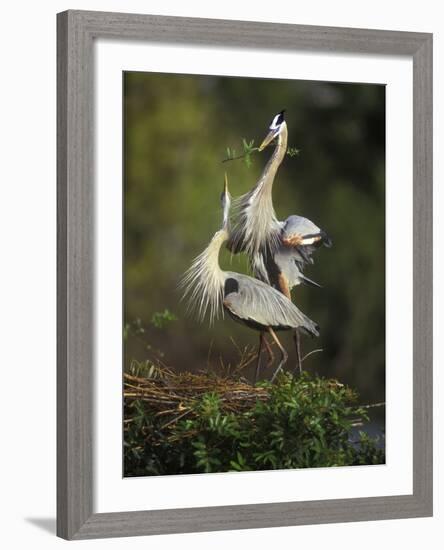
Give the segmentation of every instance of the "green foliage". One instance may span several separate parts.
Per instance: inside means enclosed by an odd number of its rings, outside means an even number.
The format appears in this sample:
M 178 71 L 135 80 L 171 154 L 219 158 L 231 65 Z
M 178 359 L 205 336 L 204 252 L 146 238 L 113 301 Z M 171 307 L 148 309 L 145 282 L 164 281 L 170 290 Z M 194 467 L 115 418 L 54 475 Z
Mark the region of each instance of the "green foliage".
M 352 425 L 358 416 L 362 421 L 367 419 L 366 411 L 356 405 L 357 395 L 350 389 L 337 382 L 304 374 L 298 378 L 283 372 L 274 385 L 267 382 L 260 383 L 268 392 L 267 400 L 258 400 L 247 410 L 234 411 L 226 408 L 223 399 L 214 393 L 208 392 L 196 397 L 191 408 L 169 421 L 164 414 L 155 414 L 147 402 L 138 399 L 125 401 L 125 410 L 124 464 L 126 476 L 158 475 L 215 472 L 325 467 L 385 463 L 385 453 L 377 447 L 377 442 L 361 431 L 358 441 L 353 441 Z
M 243 153 L 239 155 L 236 155 L 236 150 L 230 147 L 226 147 L 226 158 L 221 161 L 226 162 L 235 160 L 242 159 L 248 168 L 252 165 L 251 155 L 255 152 L 258 151 L 258 147 L 254 147 L 254 139 L 248 142 L 245 138 L 242 138 Z
M 149 355 L 154 358 L 159 359 L 164 357 L 164 352 L 151 344 L 155 338 L 155 333 L 159 333 L 159 330 L 153 330 L 151 327 L 162 330 L 162 332 L 167 332 L 171 323 L 178 320 L 178 317 L 168 309 L 166 308 L 162 311 L 157 311 L 152 314 L 150 325 L 146 325 L 139 317 L 130 322 L 125 323 L 123 329 L 123 339 L 126 347 L 137 340 L 139 347 L 143 347 L 144 355 Z M 129 367 L 128 373 L 135 364 L 141 365 L 147 362 L 146 360 L 138 361 L 133 358 L 129 362 L 125 362 L 125 368 Z
M 145 328 L 141 319 L 137 318 L 131 322 L 125 323 L 123 331 L 123 337 L 125 342 L 131 334 L 137 337 L 141 337 L 146 333 Z
M 286 153 L 289 157 L 294 157 L 300 154 L 300 150 L 298 148 L 294 147 L 288 147 Z
M 166 327 L 170 323 L 177 320 L 177 316 L 173 313 L 168 310 L 169 309 L 165 309 L 161 312 L 156 312 L 152 315 L 151 322 L 155 327 L 160 329 Z

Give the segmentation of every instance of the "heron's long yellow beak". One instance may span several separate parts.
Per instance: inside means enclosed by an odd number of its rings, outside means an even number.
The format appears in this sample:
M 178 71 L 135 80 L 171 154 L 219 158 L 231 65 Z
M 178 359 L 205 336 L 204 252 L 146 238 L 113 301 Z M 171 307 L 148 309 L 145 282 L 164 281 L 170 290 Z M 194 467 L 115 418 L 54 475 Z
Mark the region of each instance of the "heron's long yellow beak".
M 228 194 L 228 179 L 227 174 L 225 171 L 224 180 L 224 193 L 227 194 Z
M 275 130 L 271 130 L 267 135 L 261 144 L 258 150 L 259 152 L 261 151 L 275 139 L 276 135 L 277 135 Z

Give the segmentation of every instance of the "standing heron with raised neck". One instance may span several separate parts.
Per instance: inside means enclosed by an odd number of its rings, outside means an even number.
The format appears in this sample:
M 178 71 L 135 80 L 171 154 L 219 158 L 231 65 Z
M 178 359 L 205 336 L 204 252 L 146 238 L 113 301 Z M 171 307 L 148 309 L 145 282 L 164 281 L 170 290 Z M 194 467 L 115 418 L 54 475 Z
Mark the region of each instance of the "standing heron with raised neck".
M 288 356 L 275 331 L 299 329 L 313 336 L 319 336 L 319 327 L 299 310 L 284 294 L 264 282 L 244 274 L 222 270 L 219 264 L 219 254 L 221 248 L 230 236 L 229 225 L 229 217 L 231 198 L 228 189 L 227 175 L 221 199 L 223 212 L 223 221 L 221 229 L 215 233 L 208 246 L 194 261 L 182 280 L 184 295 L 188 300 L 190 307 L 195 309 L 201 321 L 209 310 L 210 325 L 224 310 L 235 320 L 263 334 L 268 332 L 281 352 L 281 360 L 272 377 L 273 382 L 287 360 Z M 260 363 L 258 362 L 256 369 L 256 380 Z
M 276 142 L 275 148 L 256 185 L 247 193 L 236 199 L 234 204 L 235 216 L 234 223 L 227 246 L 232 253 L 244 252 L 248 255 L 254 276 L 278 290 L 291 300 L 291 289 L 301 283 L 319 287 L 319 285 L 304 275 L 303 271 L 306 265 L 313 263 L 312 255 L 315 250 L 322 245 L 329 247 L 333 244 L 327 234 L 308 219 L 294 214 L 283 221 L 278 220 L 274 209 L 272 197 L 272 187 L 278 169 L 286 154 L 288 139 L 288 131 L 283 110 L 272 118 L 269 131 L 258 150 L 261 151 L 273 142 Z M 297 356 L 297 367 L 300 373 L 302 369 L 301 349 L 299 332 L 296 328 L 293 332 Z

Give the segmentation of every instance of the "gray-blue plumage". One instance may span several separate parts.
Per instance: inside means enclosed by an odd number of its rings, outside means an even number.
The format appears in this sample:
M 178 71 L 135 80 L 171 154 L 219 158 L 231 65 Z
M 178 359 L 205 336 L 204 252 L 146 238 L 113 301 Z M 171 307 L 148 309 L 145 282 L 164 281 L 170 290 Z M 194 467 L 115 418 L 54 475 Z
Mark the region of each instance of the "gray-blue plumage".
M 196 310 L 201 320 L 209 309 L 211 323 L 224 310 L 235 320 L 249 327 L 260 331 L 260 343 L 256 373 L 256 378 L 258 373 L 264 332 L 269 333 L 281 351 L 281 360 L 272 378 L 272 382 L 287 360 L 288 355 L 274 332 L 280 330 L 301 330 L 313 336 L 319 336 L 319 327 L 298 309 L 284 293 L 259 280 L 244 274 L 222 270 L 219 264 L 219 251 L 229 237 L 229 213 L 231 200 L 229 195 L 227 177 L 225 177 L 224 191 L 221 198 L 223 209 L 223 224 L 221 229 L 217 231 L 204 251 L 196 257 L 191 266 L 182 278 L 182 285 L 184 289 L 184 297 L 188 298 L 190 307 Z
M 295 286 L 304 283 L 319 286 L 304 275 L 303 271 L 306 266 L 313 263 L 312 254 L 320 245 L 331 246 L 331 241 L 325 232 L 308 219 L 297 215 L 290 216 L 284 221 L 278 221 L 273 206 L 271 192 L 273 181 L 277 170 L 285 155 L 287 147 L 287 127 L 281 112 L 273 119 L 269 134 L 259 149 L 260 150 L 277 138 L 277 145 L 259 180 L 253 189 L 235 200 L 234 217 L 228 248 L 232 253 L 246 252 L 249 257 L 254 276 L 289 295 L 289 291 Z
M 319 327 L 296 307 L 291 301 L 280 292 L 259 280 L 240 273 L 225 272 L 226 277 L 224 291 L 223 307 L 236 319 L 259 330 L 264 330 L 270 327 L 275 330 L 286 330 L 298 328 L 313 336 L 319 336 Z

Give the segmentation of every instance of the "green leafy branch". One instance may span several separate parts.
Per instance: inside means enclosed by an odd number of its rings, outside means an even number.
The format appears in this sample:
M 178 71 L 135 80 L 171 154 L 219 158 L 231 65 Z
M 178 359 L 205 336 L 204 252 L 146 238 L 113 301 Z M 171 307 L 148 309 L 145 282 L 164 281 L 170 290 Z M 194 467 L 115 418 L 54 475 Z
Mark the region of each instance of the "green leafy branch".
M 143 346 L 145 351 L 151 353 L 157 360 L 164 358 L 164 352 L 153 347 L 148 337 L 149 329 L 139 317 L 130 322 L 126 322 L 123 327 L 123 339 L 126 343 L 130 336 L 139 341 Z M 171 323 L 178 320 L 176 315 L 167 309 L 166 308 L 162 311 L 153 312 L 150 322 L 151 325 L 157 329 L 163 330 Z
M 167 309 L 162 312 L 155 312 L 152 316 L 151 320 L 151 324 L 157 328 L 161 329 L 165 327 L 172 322 L 178 319 L 176 315 Z
M 294 157 L 299 155 L 300 154 L 300 150 L 295 147 L 288 147 L 286 153 L 289 157 Z
M 237 156 L 236 149 L 228 147 L 226 149 L 226 158 L 222 159 L 222 163 L 236 160 L 243 159 L 248 168 L 252 165 L 252 155 L 257 152 L 259 152 L 259 147 L 254 146 L 254 139 L 248 141 L 244 138 L 242 138 L 242 144 L 243 152 Z M 286 153 L 290 157 L 294 157 L 300 154 L 300 150 L 295 147 L 288 147 Z M 268 143 L 267 147 L 270 145 Z
M 177 316 L 166 308 L 162 311 L 153 312 L 150 322 L 155 328 L 162 329 L 171 323 L 177 320 Z M 137 318 L 131 322 L 127 322 L 124 326 L 123 333 L 124 340 L 126 340 L 130 334 L 132 334 L 138 337 L 143 337 L 147 330 L 144 325 L 143 321 L 139 318 Z

